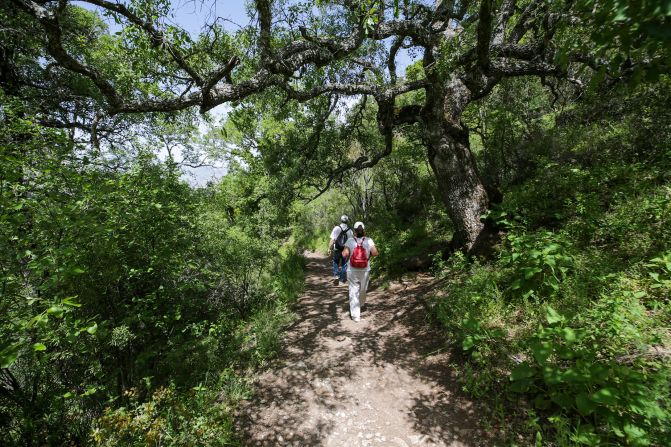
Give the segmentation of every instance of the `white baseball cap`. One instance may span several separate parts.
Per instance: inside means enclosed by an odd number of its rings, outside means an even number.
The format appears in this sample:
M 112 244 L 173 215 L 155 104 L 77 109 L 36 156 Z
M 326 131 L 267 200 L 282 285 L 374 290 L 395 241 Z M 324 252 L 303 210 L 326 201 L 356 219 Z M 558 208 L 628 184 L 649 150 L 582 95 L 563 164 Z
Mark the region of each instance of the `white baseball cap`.
M 357 221 L 354 225 L 354 227 L 355 229 L 361 227 L 362 229 L 366 229 L 365 228 L 364 224 L 360 221 Z
M 343 223 L 347 223 L 349 219 L 347 215 L 342 215 L 341 218 L 341 222 Z

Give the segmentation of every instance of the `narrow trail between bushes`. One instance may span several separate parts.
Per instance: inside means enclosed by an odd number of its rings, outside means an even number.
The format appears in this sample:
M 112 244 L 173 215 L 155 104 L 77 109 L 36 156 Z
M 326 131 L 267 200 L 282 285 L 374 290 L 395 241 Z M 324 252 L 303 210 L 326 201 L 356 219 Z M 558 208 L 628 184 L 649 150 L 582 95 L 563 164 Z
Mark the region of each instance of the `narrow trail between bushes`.
M 440 338 L 426 320 L 422 297 L 435 286 L 436 280 L 427 276 L 419 276 L 411 282 L 395 282 L 386 290 L 379 289 L 373 277 L 361 323 L 350 320 L 346 285 L 331 285 L 330 259 L 307 252 L 306 287 L 297 307 L 298 318 L 286 331 L 282 352 L 256 382 L 254 397 L 242 405 L 237 416 L 236 426 L 246 446 L 468 446 L 489 445 L 485 435 L 477 426 L 478 413 L 476 405 L 463 396 L 451 374 L 450 355 L 443 350 Z

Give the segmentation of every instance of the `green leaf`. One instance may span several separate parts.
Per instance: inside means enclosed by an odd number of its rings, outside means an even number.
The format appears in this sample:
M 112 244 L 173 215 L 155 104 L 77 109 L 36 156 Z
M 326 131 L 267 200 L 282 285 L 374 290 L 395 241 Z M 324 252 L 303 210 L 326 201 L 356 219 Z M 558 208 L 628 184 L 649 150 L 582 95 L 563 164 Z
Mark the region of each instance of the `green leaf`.
M 616 14 L 614 18 L 613 17 L 613 21 L 617 22 L 620 21 L 626 21 L 629 17 L 627 13 L 627 5 L 625 4 L 617 8 Z
M 564 317 L 557 312 L 551 307 L 549 305 L 546 311 L 546 319 L 550 325 L 552 325 L 564 321 Z
M 97 323 L 94 323 L 94 324 L 86 328 L 86 332 L 87 332 L 92 335 L 94 335 L 97 331 L 97 327 L 98 329 Z
M 469 350 L 473 347 L 475 342 L 473 337 L 471 336 L 466 336 L 462 343 L 462 348 L 464 351 L 468 351 Z
M 41 313 L 33 318 L 31 321 L 31 324 L 34 324 L 43 328 L 47 326 L 49 319 L 48 315 L 45 313 Z
M 506 336 L 507 335 L 507 331 L 505 329 L 501 328 L 498 328 L 491 330 L 489 334 L 491 338 L 502 338 Z
M 533 355 L 536 360 L 540 365 L 544 365 L 546 363 L 547 359 L 552 353 L 552 348 L 550 343 L 542 341 L 535 341 L 531 343 L 530 347 L 532 351 Z
M 580 415 L 587 416 L 595 411 L 596 405 L 591 401 L 586 393 L 579 393 L 575 398 L 576 406 Z
M 564 340 L 568 343 L 574 343 L 577 339 L 576 333 L 572 328 L 566 327 L 562 329 L 562 336 Z
M 62 300 L 62 304 L 73 307 L 81 307 L 81 304 L 74 301 L 72 301 L 78 297 L 74 296 L 72 297 L 68 297 Z
M 589 366 L 590 377 L 592 382 L 599 384 L 605 383 L 608 378 L 610 374 L 610 369 L 605 366 L 601 364 L 596 363 Z
M 523 393 L 528 391 L 533 381 L 532 379 L 521 379 L 516 381 L 514 381 L 511 385 L 510 383 L 509 389 L 513 392 L 519 393 Z
M 51 306 L 48 310 L 47 308 L 47 313 L 52 315 L 56 317 L 57 318 L 62 318 L 64 312 L 62 307 L 58 306 Z
M 534 400 L 534 406 L 537 408 L 541 410 L 545 410 L 549 408 L 551 404 L 551 400 L 545 399 L 543 395 L 538 395 Z
M 571 440 L 580 444 L 589 445 L 591 446 L 598 445 L 599 441 L 598 435 L 594 434 L 594 427 L 590 424 L 585 424 L 578 427 L 575 433 L 571 436 Z
M 590 399 L 594 402 L 605 405 L 613 405 L 617 404 L 618 397 L 619 393 L 615 388 L 609 387 L 605 387 L 589 395 Z
M 510 380 L 515 381 L 523 379 L 527 379 L 533 377 L 536 373 L 536 369 L 532 367 L 525 362 L 524 362 L 514 368 L 511 372 L 510 376 Z
M 650 440 L 648 439 L 646 431 L 642 428 L 629 422 L 624 424 L 623 429 L 626 435 L 627 440 L 630 445 L 637 446 L 646 446 L 650 444 Z
M 573 383 L 581 383 L 585 382 L 589 380 L 589 373 L 582 371 L 576 369 L 571 367 L 567 369 L 562 373 L 562 380 L 566 382 Z
M 90 386 L 86 388 L 88 389 L 80 396 L 88 396 L 94 394 L 98 391 L 97 387 Z
M 562 374 L 561 369 L 548 366 L 543 367 L 543 377 L 546 384 L 551 385 L 556 385 L 563 382 L 563 378 Z
M 570 409 L 573 405 L 574 400 L 570 394 L 564 393 L 556 393 L 551 396 L 551 400 L 558 405 L 563 409 L 566 410 Z
M 625 437 L 625 434 L 620 428 L 617 424 L 612 424 L 611 422 L 610 427 L 615 434 L 617 436 L 621 438 Z
M 525 269 L 526 271 L 524 275 L 524 279 L 528 280 L 534 277 L 536 274 L 541 272 L 542 270 L 538 268 L 528 268 L 530 269 Z
M 21 343 L 14 343 L 0 351 L 0 368 L 9 368 L 13 364 L 14 364 L 18 356 L 21 347 Z
M 575 355 L 574 351 L 570 348 L 562 346 L 561 346 L 557 348 L 557 353 L 561 359 L 566 360 L 572 359 L 576 356 Z
M 480 327 L 478 321 L 473 318 L 467 318 L 462 321 L 462 323 L 463 327 L 472 331 L 477 331 Z
M 33 344 L 33 350 L 36 351 L 44 351 L 47 349 L 45 345 L 41 343 L 37 343 Z

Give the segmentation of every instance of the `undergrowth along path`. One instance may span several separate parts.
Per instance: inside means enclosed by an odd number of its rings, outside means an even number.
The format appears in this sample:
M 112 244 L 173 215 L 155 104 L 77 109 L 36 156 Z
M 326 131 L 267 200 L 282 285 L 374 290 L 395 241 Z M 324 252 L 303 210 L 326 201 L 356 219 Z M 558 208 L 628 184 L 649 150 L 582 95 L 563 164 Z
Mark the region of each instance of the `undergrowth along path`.
M 242 405 L 237 418 L 237 427 L 245 445 L 256 446 L 465 446 L 488 445 L 477 425 L 478 408 L 460 393 L 451 372 L 450 357 L 442 348 L 444 344 L 426 320 L 422 297 L 435 286 L 435 279 L 420 275 L 411 282 L 396 282 L 386 289 L 377 288 L 373 278 L 361 323 L 350 320 L 346 285 L 331 285 L 330 259 L 314 253 L 307 253 L 306 286 L 296 310 L 298 317 L 287 330 L 280 355 L 257 380 L 253 398 Z

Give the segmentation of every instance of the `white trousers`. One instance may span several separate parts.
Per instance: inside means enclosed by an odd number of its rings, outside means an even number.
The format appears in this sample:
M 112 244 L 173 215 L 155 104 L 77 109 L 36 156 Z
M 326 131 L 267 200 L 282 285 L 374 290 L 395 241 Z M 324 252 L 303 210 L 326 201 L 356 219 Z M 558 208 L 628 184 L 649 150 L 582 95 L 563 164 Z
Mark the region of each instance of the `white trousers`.
M 350 266 L 347 272 L 347 274 L 349 285 L 349 294 L 350 314 L 352 318 L 359 318 L 361 307 L 365 304 L 366 298 L 366 293 L 368 285 L 370 273 L 369 269 L 357 269 Z

